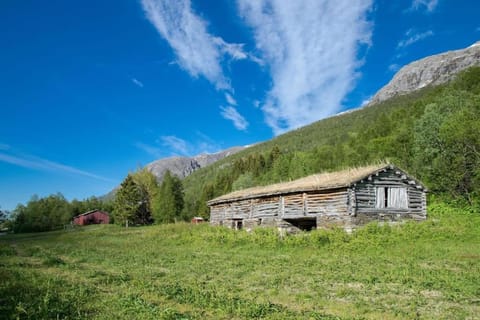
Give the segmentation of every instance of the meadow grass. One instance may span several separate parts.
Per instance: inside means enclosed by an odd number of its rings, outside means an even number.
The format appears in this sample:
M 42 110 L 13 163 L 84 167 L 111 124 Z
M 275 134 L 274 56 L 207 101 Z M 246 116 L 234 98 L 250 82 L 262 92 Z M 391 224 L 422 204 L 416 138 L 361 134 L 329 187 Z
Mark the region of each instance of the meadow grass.
M 92 226 L 66 231 L 5 236 L 0 239 L 0 319 L 249 319 L 253 318 L 274 319 L 480 319 L 480 214 L 439 202 L 429 207 L 429 219 L 423 223 L 408 222 L 398 226 L 371 224 L 349 235 L 340 230 L 320 230 L 281 238 L 274 229 L 259 229 L 250 233 L 203 225 L 177 224 L 132 228 L 127 229 L 112 225 Z

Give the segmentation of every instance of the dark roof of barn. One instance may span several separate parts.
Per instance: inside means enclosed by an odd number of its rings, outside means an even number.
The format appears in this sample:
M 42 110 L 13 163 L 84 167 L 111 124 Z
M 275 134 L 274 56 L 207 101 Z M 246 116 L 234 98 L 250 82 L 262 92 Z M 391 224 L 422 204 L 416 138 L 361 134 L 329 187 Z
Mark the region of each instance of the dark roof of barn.
M 382 163 L 380 164 L 356 168 L 352 168 L 340 171 L 316 174 L 288 182 L 250 188 L 232 192 L 208 201 L 208 205 L 213 205 L 221 203 L 277 195 L 301 192 L 318 191 L 336 189 L 350 186 L 358 182 L 387 169 L 395 169 L 406 175 L 405 172 L 391 164 Z M 425 189 L 418 181 L 410 176 L 406 176 L 412 181 L 423 189 Z
M 95 210 L 91 210 L 87 212 L 83 213 L 73 217 L 74 218 L 76 218 L 82 216 L 88 215 L 96 212 L 105 213 L 103 214 L 110 215 L 107 212 L 96 209 Z

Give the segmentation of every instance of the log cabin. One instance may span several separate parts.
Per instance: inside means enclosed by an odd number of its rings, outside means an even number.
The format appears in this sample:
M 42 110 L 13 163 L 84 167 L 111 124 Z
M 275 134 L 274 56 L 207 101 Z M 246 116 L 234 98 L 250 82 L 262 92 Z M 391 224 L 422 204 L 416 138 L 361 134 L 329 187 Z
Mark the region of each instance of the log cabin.
M 427 190 L 423 184 L 401 169 L 391 164 L 380 164 L 334 172 L 316 174 L 293 181 L 266 186 L 250 188 L 233 192 L 211 200 L 207 203 L 210 208 L 210 224 L 215 225 L 221 225 L 236 229 L 244 228 L 248 230 L 262 226 L 272 226 L 290 232 L 320 228 L 340 227 L 348 231 L 372 221 L 394 223 L 408 219 L 415 220 L 425 220 L 427 215 L 426 206 L 426 194 Z

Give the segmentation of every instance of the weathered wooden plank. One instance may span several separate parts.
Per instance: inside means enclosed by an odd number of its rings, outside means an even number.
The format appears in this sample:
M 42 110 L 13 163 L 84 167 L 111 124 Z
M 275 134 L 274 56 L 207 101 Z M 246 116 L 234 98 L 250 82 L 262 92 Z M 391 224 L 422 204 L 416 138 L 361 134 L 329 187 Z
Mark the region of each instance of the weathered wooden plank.
M 310 199 L 330 199 L 339 197 L 344 196 L 348 193 L 346 192 L 341 192 L 343 193 L 331 194 L 307 194 L 307 197 Z
M 284 216 L 285 208 L 285 203 L 283 195 L 282 197 L 281 195 L 279 200 L 280 202 L 280 210 L 279 214 L 282 218 Z

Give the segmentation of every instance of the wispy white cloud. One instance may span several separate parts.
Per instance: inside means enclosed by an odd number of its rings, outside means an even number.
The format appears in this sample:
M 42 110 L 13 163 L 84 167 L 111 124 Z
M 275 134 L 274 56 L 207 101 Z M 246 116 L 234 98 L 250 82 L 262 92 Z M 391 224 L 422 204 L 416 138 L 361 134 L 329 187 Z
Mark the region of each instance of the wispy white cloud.
M 243 50 L 243 44 L 233 44 L 225 42 L 222 38 L 210 34 L 207 29 L 207 22 L 194 12 L 190 0 L 142 0 L 141 3 L 148 19 L 154 26 L 160 35 L 167 41 L 174 51 L 179 65 L 193 77 L 203 76 L 220 90 L 230 90 L 230 80 L 224 74 L 221 63 L 227 54 L 234 60 L 244 59 L 248 56 Z
M 35 170 L 46 171 L 71 174 L 83 176 L 99 180 L 110 182 L 115 182 L 114 180 L 104 177 L 95 174 L 87 171 L 81 170 L 77 168 L 52 161 L 31 155 L 0 152 L 0 162 L 8 163 L 13 165 L 30 169 Z
M 225 93 L 225 97 L 228 104 L 235 106 L 237 105 L 237 101 L 235 100 L 231 94 L 227 93 Z
M 359 46 L 363 44 L 369 45 L 373 26 L 366 18 L 374 0 L 301 0 L 291 1 L 269 0 L 237 0 L 239 11 L 248 25 L 253 29 L 257 48 L 261 54 L 261 58 L 269 67 L 273 84 L 262 107 L 268 124 L 276 134 L 296 128 L 335 113 L 341 108 L 342 100 L 352 88 L 358 75 L 356 71 L 362 62 L 357 53 Z
M 244 131 L 246 130 L 249 124 L 247 120 L 239 113 L 235 107 L 231 106 L 226 106 L 228 107 L 220 107 L 222 117 L 233 122 L 234 126 L 239 130 Z
M 218 37 L 212 37 L 213 41 L 218 47 L 222 53 L 231 57 L 231 59 L 236 60 L 241 60 L 246 59 L 250 56 L 243 50 L 244 44 L 230 43 L 225 42 L 222 38 Z
M 148 144 L 141 142 L 137 142 L 133 145 L 139 149 L 152 156 L 157 157 L 161 157 L 162 153 L 162 151 L 160 147 L 153 145 Z
M 397 72 L 401 67 L 400 65 L 396 63 L 393 63 L 388 66 L 388 70 L 392 72 Z
M 437 7 L 439 3 L 439 0 L 413 0 L 411 7 L 412 11 L 413 10 L 425 9 L 428 12 L 433 12 Z
M 409 29 L 406 33 L 405 35 L 405 39 L 400 40 L 397 46 L 397 48 L 404 48 L 409 46 L 417 42 L 434 35 L 434 31 L 430 30 L 420 33 L 413 29 Z
M 182 155 L 189 155 L 189 148 L 186 141 L 182 139 L 175 136 L 162 136 L 160 139 L 163 145 L 167 147 L 173 151 L 175 153 Z
M 212 153 L 217 152 L 222 149 L 222 146 L 216 141 L 199 131 L 197 131 L 192 141 L 187 141 L 174 135 L 162 136 L 155 141 L 147 143 L 141 142 L 134 143 L 134 146 L 157 159 L 173 156 L 192 156 L 204 153 Z
M 144 84 L 142 82 L 135 78 L 133 78 L 131 79 L 134 84 L 141 88 L 145 87 L 144 86 Z
M 214 140 L 205 134 L 197 130 L 196 135 L 198 136 L 199 140 L 195 143 L 196 149 L 196 150 L 195 154 L 208 153 L 212 153 L 217 152 L 222 149 L 218 142 Z

